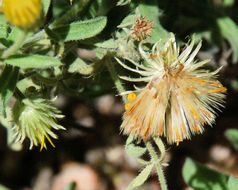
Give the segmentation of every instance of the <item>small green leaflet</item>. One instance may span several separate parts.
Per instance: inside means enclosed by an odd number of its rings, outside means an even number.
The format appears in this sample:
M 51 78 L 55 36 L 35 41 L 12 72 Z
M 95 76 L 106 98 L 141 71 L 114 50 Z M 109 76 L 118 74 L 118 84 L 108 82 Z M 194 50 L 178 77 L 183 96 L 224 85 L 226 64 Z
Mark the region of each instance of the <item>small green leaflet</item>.
M 66 41 L 64 42 L 75 40 L 82 40 L 93 37 L 100 33 L 104 28 L 105 27 L 107 22 L 107 18 L 102 16 L 103 17 L 99 17 L 92 19 L 84 21 L 76 22 L 69 24 L 57 27 L 52 29 L 52 33 L 53 32 L 58 36 L 59 36 L 61 40 Z
M 187 184 L 189 184 L 195 190 L 206 190 L 210 189 L 219 190 L 228 190 L 227 182 L 228 180 L 228 176 L 224 174 L 218 172 L 208 168 L 205 166 L 194 161 L 190 158 L 187 158 L 184 165 L 182 170 L 183 176 Z
M 58 66 L 62 64 L 57 58 L 49 57 L 50 56 L 36 55 L 14 55 L 4 60 L 4 63 L 14 66 L 17 66 L 21 68 L 36 68 L 40 69 L 47 68 L 55 66 Z
M 238 150 L 238 130 L 236 129 L 229 129 L 227 130 L 226 130 L 225 134 L 226 138 L 230 141 L 236 150 Z
M 221 17 L 216 20 L 216 21 L 221 33 L 223 37 L 227 39 L 231 46 L 233 50 L 233 57 L 232 61 L 235 62 L 237 62 L 238 60 L 238 27 L 237 25 L 231 18 L 227 17 Z
M 0 24 L 0 38 L 6 38 L 8 33 L 8 26 L 5 24 Z
M 230 176 L 228 182 L 228 189 L 231 190 L 237 190 L 238 188 L 238 179 L 232 176 Z
M 125 190 L 131 190 L 135 189 L 135 188 L 140 186 L 144 184 L 144 183 L 148 178 L 150 174 L 153 167 L 153 164 L 150 164 L 146 166 L 140 173 L 129 185 Z
M 44 15 L 46 15 L 50 6 L 50 4 L 51 0 L 41 0 L 41 1 L 43 5 L 43 11 Z
M 19 68 L 8 65 L 6 65 L 0 77 L 0 113 L 1 115 L 5 115 L 5 108 L 7 103 L 13 94 L 15 89 L 18 78 Z

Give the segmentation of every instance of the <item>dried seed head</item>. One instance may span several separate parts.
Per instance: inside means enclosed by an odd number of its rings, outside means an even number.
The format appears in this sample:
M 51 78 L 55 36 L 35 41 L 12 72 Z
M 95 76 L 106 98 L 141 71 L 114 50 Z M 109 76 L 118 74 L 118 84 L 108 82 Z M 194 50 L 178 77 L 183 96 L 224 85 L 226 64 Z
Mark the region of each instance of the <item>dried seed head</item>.
M 149 23 L 149 20 L 145 20 L 146 17 L 144 15 L 142 18 L 142 16 L 138 18 L 137 18 L 135 22 L 135 23 L 131 29 L 133 31 L 129 34 L 132 35 L 135 37 L 135 40 L 141 41 L 145 39 L 147 36 L 151 37 L 150 33 L 152 32 L 154 22 L 153 24 L 153 22 Z
M 137 78 L 131 78 L 123 76 L 122 79 L 133 82 L 147 82 L 147 84 L 143 89 L 139 89 L 140 92 L 136 98 L 130 105 L 124 114 L 121 128 L 126 135 L 132 134 L 135 138 L 141 138 L 145 140 L 152 137 L 159 136 L 166 136 L 168 143 L 178 143 L 186 139 L 190 139 L 191 135 L 204 132 L 204 124 L 213 125 L 216 115 L 215 110 L 219 110 L 219 107 L 223 107 L 226 89 L 216 78 L 220 68 L 213 72 L 206 70 L 200 68 L 210 60 L 198 62 L 193 61 L 201 46 L 201 42 L 194 49 L 194 39 L 191 40 L 181 53 L 180 48 L 176 46 L 175 38 L 173 34 L 162 48 L 158 42 L 153 47 L 151 53 L 145 52 L 142 47 L 142 43 L 140 43 L 139 48 L 140 53 L 147 63 L 147 67 L 132 60 L 128 59 L 136 68 L 132 68 L 124 64 L 118 58 L 117 60 L 123 67 L 131 71 L 138 73 L 144 77 Z

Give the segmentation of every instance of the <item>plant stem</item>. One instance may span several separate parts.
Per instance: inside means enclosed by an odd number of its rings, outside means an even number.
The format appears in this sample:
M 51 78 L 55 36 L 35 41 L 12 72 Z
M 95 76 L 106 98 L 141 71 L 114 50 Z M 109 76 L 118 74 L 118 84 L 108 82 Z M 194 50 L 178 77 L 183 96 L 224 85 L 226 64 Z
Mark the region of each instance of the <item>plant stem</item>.
M 125 90 L 123 86 L 124 85 L 122 85 L 117 73 L 116 72 L 114 65 L 114 62 L 112 62 L 111 58 L 107 57 L 109 58 L 106 58 L 106 64 L 108 68 L 109 74 L 110 72 L 111 77 L 114 82 L 116 87 L 119 92 L 120 93 L 125 92 Z M 124 103 L 127 102 L 127 99 L 125 95 L 122 96 Z
M 27 33 L 26 31 L 22 31 L 21 34 L 15 43 L 10 47 L 3 52 L 2 57 L 4 59 L 10 56 L 16 52 L 22 45 L 26 37 Z
M 51 28 L 52 26 L 53 28 L 58 26 L 61 25 L 68 23 L 69 23 L 73 20 L 80 20 L 79 15 L 83 12 L 90 2 L 92 0 L 82 0 L 80 1 L 76 4 L 72 6 L 72 8 L 66 12 L 63 16 L 53 22 L 53 24 L 51 24 Z
M 161 186 L 161 190 L 167 190 L 167 187 L 165 177 L 163 172 L 162 167 L 159 160 L 157 155 L 153 147 L 149 141 L 145 143 L 148 151 L 149 151 L 149 153 L 155 165 L 158 176 L 159 181 Z
M 165 146 L 163 142 L 160 137 L 155 137 L 153 138 L 160 151 L 161 154 L 159 160 L 160 161 L 162 162 L 164 160 L 166 151 L 165 148 Z
M 25 98 L 24 94 L 20 91 L 18 87 L 16 87 L 14 92 L 14 96 L 19 100 L 23 100 Z

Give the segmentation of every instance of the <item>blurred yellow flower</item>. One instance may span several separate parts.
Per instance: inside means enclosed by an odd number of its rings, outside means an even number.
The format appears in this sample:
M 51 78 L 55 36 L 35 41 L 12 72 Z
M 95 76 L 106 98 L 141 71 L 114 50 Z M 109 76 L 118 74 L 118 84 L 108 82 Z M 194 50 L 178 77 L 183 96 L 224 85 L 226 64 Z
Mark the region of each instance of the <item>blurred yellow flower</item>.
M 123 121 L 121 128 L 125 134 L 134 136 L 134 138 L 140 138 L 146 140 L 152 137 L 163 136 L 167 138 L 168 143 L 178 143 L 186 139 L 190 139 L 192 134 L 202 133 L 204 130 L 203 126 L 206 124 L 211 125 L 214 123 L 216 115 L 215 110 L 219 110 L 219 107 L 223 107 L 226 89 L 216 78 L 220 68 L 213 72 L 200 68 L 210 61 L 206 60 L 199 62 L 193 60 L 201 47 L 201 42 L 194 49 L 194 38 L 189 42 L 181 53 L 179 48 L 176 44 L 174 35 L 172 33 L 166 44 L 163 47 L 159 42 L 154 45 L 151 52 L 144 51 L 140 42 L 139 51 L 148 66 L 136 62 L 130 59 L 126 58 L 134 67 L 129 67 L 116 58 L 119 64 L 131 71 L 139 74 L 143 77 L 137 78 L 133 78 L 122 76 L 122 79 L 133 82 L 148 82 L 144 88 L 136 88 L 139 93 L 133 102 L 126 106 L 126 110 L 123 117 Z
M 43 7 L 42 6 L 41 0 L 4 0 L 2 1 L 3 11 L 4 13 L 7 21 L 11 24 L 20 28 L 24 30 L 28 30 L 37 27 L 38 24 L 41 18 L 42 14 Z

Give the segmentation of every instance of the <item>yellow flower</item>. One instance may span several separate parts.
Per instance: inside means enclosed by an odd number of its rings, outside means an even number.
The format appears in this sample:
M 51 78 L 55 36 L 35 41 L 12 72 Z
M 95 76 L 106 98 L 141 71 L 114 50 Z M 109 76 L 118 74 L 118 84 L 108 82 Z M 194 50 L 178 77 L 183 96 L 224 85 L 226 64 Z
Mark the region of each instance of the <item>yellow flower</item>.
M 140 42 L 139 51 L 148 66 L 140 64 L 130 59 L 126 58 L 131 64 L 135 66 L 134 68 L 128 66 L 116 58 L 119 64 L 131 71 L 144 76 L 139 78 L 133 78 L 122 76 L 122 79 L 133 82 L 147 82 L 147 84 L 143 89 L 136 88 L 139 93 L 135 100 L 131 102 L 124 114 L 121 128 L 126 135 L 132 134 L 135 138 L 141 138 L 145 140 L 152 137 L 159 136 L 165 136 L 169 144 L 178 143 L 186 139 L 190 139 L 191 135 L 204 132 L 204 124 L 213 125 L 216 115 L 215 110 L 219 110 L 219 107 L 223 107 L 226 89 L 216 78 L 220 68 L 213 72 L 200 68 L 205 64 L 210 60 L 200 61 L 193 61 L 201 46 L 201 42 L 194 49 L 194 38 L 190 42 L 181 53 L 180 48 L 176 46 L 175 38 L 172 33 L 165 46 L 161 46 L 159 42 L 154 45 L 151 53 L 144 51 Z
M 13 108 L 13 120 L 15 123 L 13 130 L 14 134 L 15 132 L 16 140 L 14 141 L 22 143 L 26 137 L 30 139 L 30 149 L 35 145 L 41 144 L 41 151 L 45 147 L 46 149 L 45 138 L 46 137 L 52 146 L 55 147 L 53 143 L 50 138 L 51 137 L 56 139 L 57 138 L 56 134 L 51 129 L 57 130 L 62 129 L 66 129 L 56 123 L 56 118 L 63 118 L 63 115 L 60 114 L 60 111 L 55 108 L 50 101 L 45 99 L 37 98 L 29 99 L 27 98 L 22 100 L 17 100 Z
M 27 30 L 35 28 L 39 22 L 41 18 L 42 14 L 42 7 L 41 0 L 4 0 L 2 1 L 3 7 L 3 11 L 8 22 L 13 25 L 18 27 L 24 30 Z

